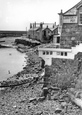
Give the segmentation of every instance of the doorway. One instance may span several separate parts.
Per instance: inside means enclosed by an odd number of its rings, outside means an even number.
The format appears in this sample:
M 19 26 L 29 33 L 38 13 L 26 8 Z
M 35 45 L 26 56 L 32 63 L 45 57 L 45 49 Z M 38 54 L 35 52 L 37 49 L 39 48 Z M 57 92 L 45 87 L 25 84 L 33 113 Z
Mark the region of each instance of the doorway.
M 60 37 L 57 37 L 57 43 L 60 43 Z

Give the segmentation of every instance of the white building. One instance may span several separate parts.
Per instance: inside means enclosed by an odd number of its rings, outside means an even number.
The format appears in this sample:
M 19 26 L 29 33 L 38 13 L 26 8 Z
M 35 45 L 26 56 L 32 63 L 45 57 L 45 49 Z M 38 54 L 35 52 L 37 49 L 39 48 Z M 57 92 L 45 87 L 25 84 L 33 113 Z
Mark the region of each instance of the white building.
M 72 59 L 73 60 L 75 56 L 78 52 L 82 52 L 82 44 L 81 42 L 78 46 L 77 44 L 76 47 L 68 48 L 62 48 L 58 45 L 59 46 L 52 44 L 54 43 L 50 44 L 49 44 L 45 46 L 42 46 L 38 47 L 39 57 L 41 57 L 45 60 L 45 64 L 48 65 L 52 65 L 52 58 L 56 58 L 67 59 Z

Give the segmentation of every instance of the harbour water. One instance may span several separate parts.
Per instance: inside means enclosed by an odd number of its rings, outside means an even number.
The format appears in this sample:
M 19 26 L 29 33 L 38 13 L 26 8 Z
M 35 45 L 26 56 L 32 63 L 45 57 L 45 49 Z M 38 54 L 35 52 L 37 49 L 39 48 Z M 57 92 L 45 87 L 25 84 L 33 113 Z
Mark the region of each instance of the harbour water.
M 26 63 L 25 62 L 25 57 L 24 59 L 25 55 L 26 54 L 18 52 L 15 48 L 1 48 L 0 51 L 0 81 L 5 80 L 9 77 L 10 77 L 22 70 Z

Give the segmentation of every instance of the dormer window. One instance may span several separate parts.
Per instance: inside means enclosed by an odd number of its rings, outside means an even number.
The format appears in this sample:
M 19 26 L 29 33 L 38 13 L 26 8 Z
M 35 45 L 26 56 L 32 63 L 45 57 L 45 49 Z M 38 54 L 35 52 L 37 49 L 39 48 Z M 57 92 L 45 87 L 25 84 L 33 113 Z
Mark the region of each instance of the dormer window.
M 82 24 L 82 13 L 80 13 L 79 16 L 79 24 Z

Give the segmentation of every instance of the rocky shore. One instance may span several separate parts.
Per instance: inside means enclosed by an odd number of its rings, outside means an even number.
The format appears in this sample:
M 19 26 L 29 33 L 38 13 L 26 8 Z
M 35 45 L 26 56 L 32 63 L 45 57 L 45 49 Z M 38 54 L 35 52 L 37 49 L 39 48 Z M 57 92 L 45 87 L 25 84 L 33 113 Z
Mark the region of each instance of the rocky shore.
M 10 78 L 9 78 L 4 82 L 3 80 L 3 85 L 7 83 L 10 84 L 14 84 L 14 86 L 5 87 L 4 89 L 0 90 L 0 115 L 82 115 L 82 108 L 72 102 L 70 95 L 70 94 L 74 96 L 78 96 L 82 97 L 82 92 L 81 94 L 82 88 L 82 84 L 81 86 L 82 80 L 82 54 L 80 53 L 75 57 L 74 61 L 68 60 L 61 60 L 59 59 L 53 60 L 53 65 L 51 66 L 47 66 L 45 67 L 46 71 L 45 76 L 42 76 L 41 75 L 42 71 L 43 71 L 41 67 L 41 58 L 38 57 L 37 46 L 33 48 L 29 48 L 25 46 L 25 47 L 22 48 L 23 52 L 26 52 L 26 67 L 23 68 L 23 71 L 22 71 L 15 75 Z M 46 85 L 47 91 L 48 91 L 46 96 L 45 97 L 44 87 L 43 89 L 44 84 L 48 84 Z M 46 80 L 44 82 L 44 77 L 45 77 Z

